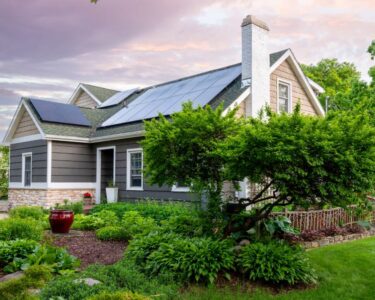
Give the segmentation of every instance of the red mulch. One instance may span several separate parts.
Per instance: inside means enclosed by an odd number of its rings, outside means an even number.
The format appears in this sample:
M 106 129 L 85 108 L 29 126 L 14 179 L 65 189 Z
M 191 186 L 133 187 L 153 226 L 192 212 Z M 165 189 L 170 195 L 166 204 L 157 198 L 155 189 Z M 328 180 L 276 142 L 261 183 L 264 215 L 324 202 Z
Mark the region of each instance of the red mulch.
M 102 241 L 97 239 L 94 232 L 86 231 L 74 231 L 68 234 L 51 234 L 52 241 L 53 245 L 66 248 L 70 254 L 80 259 L 81 261 L 81 269 L 85 268 L 89 265 L 97 263 L 106 265 L 113 264 L 122 259 L 124 251 L 127 245 L 127 242 L 113 241 Z

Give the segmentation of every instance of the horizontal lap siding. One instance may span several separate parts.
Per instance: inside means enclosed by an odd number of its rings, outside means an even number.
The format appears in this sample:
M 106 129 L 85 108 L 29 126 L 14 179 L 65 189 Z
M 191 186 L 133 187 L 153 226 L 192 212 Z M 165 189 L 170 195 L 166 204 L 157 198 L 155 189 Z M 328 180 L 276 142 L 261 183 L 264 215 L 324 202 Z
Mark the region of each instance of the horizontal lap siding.
M 32 135 L 39 134 L 39 131 L 36 126 L 34 122 L 27 111 L 25 111 L 22 116 L 22 117 L 14 134 L 13 138 L 18 138 Z
M 145 178 L 144 183 L 144 191 L 131 191 L 126 189 L 127 163 L 127 149 L 142 148 L 139 143 L 141 139 L 129 139 L 127 140 L 120 140 L 112 142 L 99 144 L 97 144 L 95 148 L 112 146 L 116 146 L 116 183 L 119 188 L 119 198 L 123 200 L 145 198 L 149 198 L 165 200 L 179 200 L 186 201 L 190 200 L 194 197 L 191 193 L 177 192 L 172 192 L 171 187 L 165 186 L 160 187 L 157 185 L 149 185 Z
M 22 154 L 32 152 L 32 182 L 39 183 L 43 183 L 47 181 L 47 142 L 44 140 L 39 140 L 37 141 L 27 142 L 23 143 L 13 144 L 10 147 L 10 182 L 22 182 Z
M 81 92 L 81 93 L 77 99 L 74 104 L 77 106 L 87 108 L 92 108 L 96 107 L 97 103 L 85 92 Z
M 271 101 L 270 105 L 272 110 L 275 111 L 277 110 L 277 79 L 282 80 L 284 79 L 292 84 L 292 97 L 293 109 L 299 101 L 301 105 L 301 112 L 305 114 L 312 115 L 317 115 L 316 111 L 312 104 L 303 87 L 299 81 L 290 65 L 286 60 L 271 74 L 270 83 L 270 95 Z
M 96 182 L 96 156 L 94 147 L 88 144 L 84 144 L 60 142 L 52 142 L 52 182 Z

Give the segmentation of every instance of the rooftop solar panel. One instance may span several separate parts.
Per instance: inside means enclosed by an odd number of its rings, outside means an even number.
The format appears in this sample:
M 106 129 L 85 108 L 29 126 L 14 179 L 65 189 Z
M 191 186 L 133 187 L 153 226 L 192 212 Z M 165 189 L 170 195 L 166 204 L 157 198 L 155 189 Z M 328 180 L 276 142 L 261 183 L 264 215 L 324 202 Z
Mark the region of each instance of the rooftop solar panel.
M 120 92 L 119 92 L 115 94 L 100 105 L 99 108 L 103 108 L 116 105 L 130 96 L 139 90 L 138 88 L 137 88 L 129 90 Z
M 159 113 L 165 115 L 169 115 L 182 109 L 183 102 L 192 101 L 195 108 L 199 105 L 203 106 L 206 105 L 213 99 L 241 74 L 241 65 L 237 65 L 227 68 L 218 70 L 158 86 L 150 89 L 145 92 L 128 105 L 122 109 L 103 123 L 101 127 L 105 127 L 157 117 Z
M 46 122 L 67 124 L 72 125 L 87 126 L 91 125 L 82 112 L 77 106 L 73 105 L 53 102 L 41 100 L 34 99 L 30 99 L 30 101 L 42 121 Z

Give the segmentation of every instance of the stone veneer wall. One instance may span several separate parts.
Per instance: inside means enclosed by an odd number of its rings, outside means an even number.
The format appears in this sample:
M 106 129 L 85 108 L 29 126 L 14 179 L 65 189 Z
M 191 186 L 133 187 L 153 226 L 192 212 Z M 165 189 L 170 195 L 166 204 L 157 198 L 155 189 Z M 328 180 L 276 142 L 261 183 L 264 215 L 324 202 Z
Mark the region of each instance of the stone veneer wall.
M 53 207 L 57 204 L 63 204 L 65 199 L 71 202 L 77 202 L 83 200 L 83 194 L 86 192 L 90 192 L 93 196 L 93 201 L 95 201 L 95 189 L 30 189 L 9 189 L 8 196 L 9 206 L 10 208 L 18 206 L 41 206 L 45 208 Z

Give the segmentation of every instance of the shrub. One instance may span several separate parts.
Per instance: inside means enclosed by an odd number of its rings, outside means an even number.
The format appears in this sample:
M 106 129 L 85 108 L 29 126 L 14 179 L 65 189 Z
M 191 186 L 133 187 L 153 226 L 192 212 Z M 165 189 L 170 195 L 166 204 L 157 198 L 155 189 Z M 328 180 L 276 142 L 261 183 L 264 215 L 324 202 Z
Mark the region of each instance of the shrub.
M 307 241 L 313 241 L 318 240 L 324 237 L 325 236 L 324 232 L 317 230 L 306 230 L 302 232 L 300 236 L 302 240 Z
M 107 226 L 97 230 L 96 233 L 97 238 L 101 240 L 117 240 L 119 241 L 124 240 L 128 240 L 129 236 L 127 232 L 125 231 L 123 227 L 117 226 Z
M 91 210 L 91 214 L 94 214 L 100 211 L 104 210 L 111 211 L 115 212 L 118 218 L 122 219 L 123 215 L 127 212 L 132 211 L 137 211 L 140 215 L 144 217 L 148 217 L 153 219 L 159 224 L 162 220 L 166 220 L 173 216 L 183 215 L 191 215 L 189 216 L 197 215 L 198 213 L 191 204 L 179 203 L 170 203 L 142 200 L 144 201 L 132 202 L 125 202 L 102 205 L 97 205 Z
M 293 247 L 281 242 L 271 242 L 266 244 L 258 243 L 254 243 L 243 247 L 238 259 L 239 268 L 252 280 L 260 280 L 269 283 L 287 283 L 291 285 L 298 283 L 304 283 L 306 284 L 315 282 L 316 279 L 315 272 L 310 265 L 308 260 L 300 247 Z
M 124 214 L 122 220 L 122 225 L 130 237 L 133 237 L 137 235 L 146 235 L 157 228 L 157 226 L 155 222 L 152 218 L 146 217 L 142 217 L 138 212 L 134 211 L 129 211 Z
M 43 228 L 41 224 L 37 221 L 31 219 L 9 218 L 8 219 L 0 220 L 0 240 L 4 240 L 27 239 L 34 240 L 38 241 L 41 240 L 43 232 Z
M 90 215 L 83 215 L 81 214 L 75 215 L 74 222 L 72 226 L 73 229 L 86 230 L 94 230 L 107 226 L 115 226 L 119 225 L 119 221 L 115 213 L 111 211 L 104 211 L 104 210 L 97 213 Z
M 49 268 L 44 266 L 34 266 L 25 271 L 25 275 L 19 278 L 0 283 L 0 294 L 2 300 L 25 299 L 30 299 L 28 293 L 28 289 L 35 288 L 39 288 L 43 286 L 47 282 L 51 279 L 51 274 Z
M 15 240 L 13 241 L 0 241 L 0 267 L 6 265 L 16 259 L 23 259 L 25 258 L 32 253 L 39 244 L 36 242 L 32 240 Z
M 146 262 L 149 255 L 153 252 L 157 250 L 162 243 L 169 243 L 167 242 L 173 243 L 173 241 L 180 238 L 180 236 L 173 233 L 168 233 L 152 232 L 146 236 L 140 237 L 131 241 L 125 253 L 125 257 L 130 259 L 135 262 L 136 265 L 140 266 L 144 266 Z
M 97 295 L 88 298 L 88 300 L 150 300 L 151 298 L 135 293 L 130 292 L 126 291 L 127 292 L 122 292 L 118 291 L 120 292 L 103 292 Z
M 64 204 L 58 204 L 55 206 L 55 210 L 56 209 L 70 210 L 74 212 L 74 214 L 82 214 L 83 212 L 83 203 L 82 201 L 78 202 L 69 202 L 68 200 L 64 200 Z
M 44 221 L 47 215 L 44 210 L 40 207 L 39 207 L 20 206 L 20 207 L 13 208 L 9 213 L 10 217 L 15 218 L 20 218 L 24 219 L 27 218 L 31 218 L 35 220 Z
M 204 228 L 203 219 L 197 216 L 183 215 L 173 216 L 168 219 L 169 220 L 162 221 L 162 230 L 168 232 L 173 232 L 188 237 L 198 237 L 203 236 L 204 232 Z
M 146 268 L 150 273 L 155 275 L 166 272 L 171 271 L 179 278 L 192 281 L 213 283 L 217 277 L 219 272 L 223 272 L 228 279 L 229 275 L 228 271 L 234 268 L 234 259 L 233 244 L 228 240 L 220 241 L 207 238 L 194 238 L 190 239 L 176 239 L 160 245 L 159 249 L 150 254 L 147 260 Z

